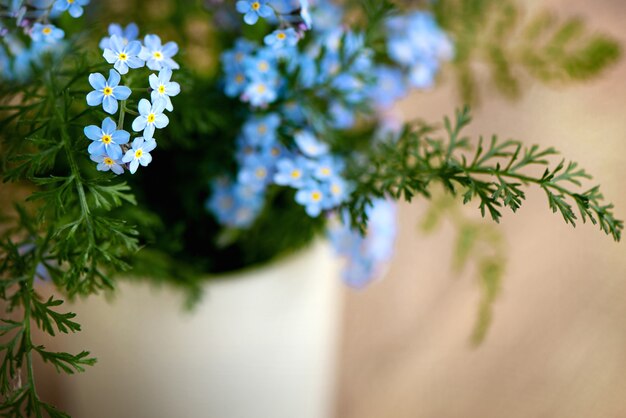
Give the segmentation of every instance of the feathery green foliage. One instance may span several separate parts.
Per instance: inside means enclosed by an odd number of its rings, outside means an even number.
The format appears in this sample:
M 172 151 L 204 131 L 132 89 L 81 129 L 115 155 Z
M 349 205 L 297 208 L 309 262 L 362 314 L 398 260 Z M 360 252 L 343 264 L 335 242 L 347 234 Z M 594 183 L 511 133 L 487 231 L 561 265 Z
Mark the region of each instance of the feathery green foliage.
M 542 12 L 530 17 L 524 15 L 521 3 L 513 0 L 437 0 L 432 6 L 439 22 L 453 37 L 455 45 L 455 57 L 453 65 L 462 101 L 466 103 L 474 103 L 479 100 L 479 79 L 486 68 L 490 74 L 490 80 L 499 92 L 512 100 L 520 96 L 528 79 L 532 78 L 547 84 L 558 84 L 587 80 L 596 76 L 618 60 L 621 54 L 620 46 L 611 36 L 589 32 L 580 18 L 559 19 L 552 13 Z
M 367 223 L 366 209 L 374 197 L 390 196 L 408 201 L 419 195 L 427 197 L 431 196 L 430 188 L 434 182 L 441 183 L 447 191 L 455 195 L 460 195 L 465 204 L 477 200 L 482 217 L 487 215 L 498 223 L 502 215 L 502 208 L 507 207 L 514 212 L 520 207 L 525 198 L 524 188 L 535 184 L 546 193 L 550 209 L 561 214 L 565 222 L 574 226 L 579 220 L 585 222 L 589 221 L 619 242 L 624 223 L 614 217 L 612 204 L 606 204 L 598 186 L 581 191 L 582 181 L 592 178 L 575 163 L 562 161 L 553 167 L 546 168 L 541 175 L 530 172 L 533 168 L 548 166 L 549 162 L 547 158 L 559 154 L 552 148 L 542 149 L 537 146 L 525 147 L 521 142 L 513 140 L 500 141 L 495 135 L 486 144 L 481 136 L 474 150 L 470 138 L 463 136 L 463 129 L 472 121 L 467 107 L 457 112 L 454 124 L 446 117 L 444 121 L 445 137 L 441 137 L 436 129 L 423 123 L 407 124 L 397 141 L 386 141 L 374 148 L 366 160 L 367 166 L 353 165 L 350 169 L 350 175 L 357 185 L 353 198 L 346 206 L 350 213 L 352 225 L 364 231 Z

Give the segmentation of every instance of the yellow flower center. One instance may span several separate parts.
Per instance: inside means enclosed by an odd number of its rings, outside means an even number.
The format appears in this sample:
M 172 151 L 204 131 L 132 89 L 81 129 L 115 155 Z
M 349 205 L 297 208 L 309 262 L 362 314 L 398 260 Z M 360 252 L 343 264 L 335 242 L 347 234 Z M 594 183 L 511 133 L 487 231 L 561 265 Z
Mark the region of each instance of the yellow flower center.
M 271 150 L 271 155 L 275 157 L 281 154 L 281 152 L 279 148 L 275 147 L 274 146 Z
M 257 92 L 261 94 L 265 92 L 266 92 L 267 88 L 265 84 L 259 84 L 257 87 Z
M 147 117 L 147 122 L 150 123 L 154 123 L 155 119 L 155 115 L 154 113 L 150 113 Z
M 143 154 L 143 150 L 141 149 L 137 149 L 139 150 L 136 150 L 135 154 L 135 158 L 139 159 L 140 158 L 141 158 Z
M 311 193 L 311 199 L 315 202 L 321 201 L 322 195 L 319 191 L 315 191 Z
M 165 92 L 165 87 L 164 85 L 160 85 L 158 88 L 158 92 L 161 94 L 164 94 Z
M 259 2 L 253 2 L 251 6 L 253 10 L 257 11 L 258 10 L 260 9 L 261 5 Z
M 66 1 L 70 4 L 73 4 L 75 0 L 68 0 Z
M 42 29 L 42 33 L 45 35 L 50 35 L 52 31 L 52 29 L 48 27 L 46 27 Z
M 260 124 L 257 129 L 258 133 L 262 135 L 266 133 L 267 131 L 267 126 L 264 124 Z
M 267 171 L 263 168 L 258 168 L 255 173 L 257 177 L 257 178 L 262 179 L 266 177 L 267 173 Z
M 109 144 L 112 142 L 112 137 L 110 135 L 106 134 L 104 135 L 103 135 L 101 139 L 103 143 L 108 145 Z
M 158 60 L 161 60 L 163 58 L 163 54 L 159 51 L 155 51 L 153 54 L 153 57 Z
M 106 96 L 108 96 L 112 94 L 113 90 L 111 87 L 106 86 L 103 90 L 103 94 Z
M 114 163 L 114 162 L 111 158 L 107 157 L 106 156 L 103 160 L 104 164 L 108 166 L 112 166 Z
M 125 61 L 129 58 L 128 57 L 126 53 L 120 53 L 118 56 L 118 57 L 121 61 Z
M 243 83 L 245 81 L 245 77 L 241 74 L 237 74 L 237 76 L 235 78 L 236 83 L 239 84 Z
M 291 174 L 291 177 L 294 179 L 299 179 L 301 176 L 301 171 L 297 169 L 294 169 Z
M 258 67 L 259 71 L 263 72 L 267 72 L 269 69 L 269 64 L 265 61 L 261 61 L 260 63 L 259 61 Z
M 337 195 L 341 194 L 341 187 L 339 185 L 335 184 L 334 183 L 331 187 L 331 191 L 333 195 Z
M 327 167 L 325 167 L 321 169 L 321 173 L 325 176 L 329 176 L 331 174 L 331 170 Z
M 277 34 L 277 38 L 282 41 L 286 39 L 286 34 L 284 32 L 280 32 Z

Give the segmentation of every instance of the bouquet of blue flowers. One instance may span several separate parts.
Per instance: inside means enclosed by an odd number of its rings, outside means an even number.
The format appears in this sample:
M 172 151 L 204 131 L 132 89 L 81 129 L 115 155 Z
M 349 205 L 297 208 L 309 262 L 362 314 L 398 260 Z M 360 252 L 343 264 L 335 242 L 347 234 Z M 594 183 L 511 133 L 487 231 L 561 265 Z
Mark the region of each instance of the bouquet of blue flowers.
M 481 83 L 492 83 L 506 98 L 517 98 L 531 79 L 550 84 L 586 80 L 596 76 L 619 58 L 620 46 L 606 35 L 587 33 L 579 20 L 561 20 L 546 14 L 524 19 L 514 0 L 444 0 L 419 2 L 380 0 L 251 0 L 159 1 L 149 8 L 141 1 L 37 0 L 0 0 L 0 156 L 7 195 L 0 238 L 0 298 L 6 302 L 6 314 L 0 323 L 0 410 L 7 416 L 67 416 L 37 396 L 31 357 L 38 356 L 61 372 L 81 372 L 96 361 L 86 351 L 76 354 L 52 352 L 32 340 L 34 326 L 51 335 L 81 330 L 72 313 L 61 313 L 62 299 L 38 297 L 37 281 L 48 281 L 69 298 L 113 288 L 118 273 L 173 283 L 185 289 L 193 303 L 206 276 L 261 263 L 308 245 L 320 233 L 329 237 L 338 254 L 346 259 L 343 276 L 347 284 L 358 289 L 370 283 L 393 254 L 396 202 L 421 197 L 430 198 L 439 186 L 497 222 L 506 208 L 515 212 L 524 202 L 526 186 L 537 186 L 547 193 L 549 208 L 571 224 L 590 221 L 618 241 L 623 227 L 597 187 L 583 187 L 590 176 L 574 162 L 551 159 L 558 151 L 497 138 L 473 140 L 463 133 L 471 118 L 468 105 L 478 103 Z M 457 81 L 461 107 L 441 124 L 398 119 L 392 107 L 407 95 L 432 89 L 446 74 Z M 475 64 L 486 64 L 490 76 L 484 78 Z

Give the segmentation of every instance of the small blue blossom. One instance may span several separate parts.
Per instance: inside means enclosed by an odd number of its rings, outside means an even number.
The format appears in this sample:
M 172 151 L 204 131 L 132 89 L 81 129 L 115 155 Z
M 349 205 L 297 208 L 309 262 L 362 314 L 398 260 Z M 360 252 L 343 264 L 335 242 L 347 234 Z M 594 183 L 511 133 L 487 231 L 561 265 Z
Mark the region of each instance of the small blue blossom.
M 38 42 L 55 43 L 64 37 L 64 31 L 51 24 L 47 24 L 35 23 L 30 31 L 30 35 L 34 42 Z
M 105 154 L 115 160 L 117 160 L 122 157 L 122 150 L 120 146 L 129 142 L 130 137 L 130 133 L 124 130 L 117 130 L 117 127 L 115 123 L 111 118 L 107 117 L 102 123 L 102 127 L 100 128 L 94 125 L 91 125 L 84 128 L 84 132 L 87 137 L 93 141 L 88 148 L 88 152 L 92 155 L 100 155 Z
M 351 189 L 350 185 L 342 178 L 338 176 L 334 176 L 334 177 L 327 179 L 325 183 L 327 189 L 326 193 L 327 197 L 326 201 L 327 203 L 324 209 L 331 209 L 336 207 L 340 205 L 346 201 L 350 195 Z
M 231 97 L 235 97 L 241 94 L 245 90 L 247 83 L 247 79 L 245 73 L 241 70 L 238 70 L 227 73 L 225 81 L 224 91 L 227 96 Z
M 266 189 L 265 188 L 271 180 L 273 172 L 273 168 L 258 154 L 253 157 L 246 159 L 244 164 L 240 169 L 237 178 L 240 184 L 249 186 L 256 190 Z
M 319 184 L 315 182 L 310 182 L 296 192 L 295 201 L 306 208 L 304 209 L 308 215 L 312 217 L 316 217 L 320 215 L 326 203 L 325 200 L 325 194 Z
M 264 43 L 269 46 L 276 49 L 295 46 L 299 40 L 299 36 L 296 31 L 292 27 L 287 29 L 278 29 L 268 35 L 264 39 Z
M 132 148 L 128 150 L 122 159 L 123 163 L 129 163 L 129 170 L 133 175 L 137 170 L 139 165 L 146 166 L 153 160 L 150 152 L 156 148 L 156 141 L 153 139 L 145 139 L 142 137 L 136 137 L 132 143 Z
M 132 41 L 125 44 L 122 38 L 117 35 L 112 35 L 109 42 L 109 47 L 105 48 L 104 51 L 103 56 L 109 64 L 114 64 L 114 68 L 122 75 L 127 74 L 130 68 L 134 69 L 142 67 L 146 64 L 144 61 L 138 57 L 142 47 L 140 41 Z
M 390 107 L 392 105 L 399 99 L 406 95 L 407 91 L 407 88 L 402 71 L 396 68 L 380 66 L 375 69 L 376 83 L 369 96 L 380 106 L 384 108 Z
M 310 178 L 309 167 L 310 166 L 309 161 L 305 158 L 300 156 L 292 159 L 285 158 L 278 161 L 276 165 L 276 172 L 273 179 L 277 185 L 288 186 L 299 189 L 305 186 L 306 182 L 308 182 Z
M 93 161 L 97 163 L 97 170 L 105 172 L 107 171 L 111 171 L 116 174 L 119 175 L 123 174 L 124 170 L 122 161 L 118 159 L 119 160 L 113 160 L 110 156 L 106 155 L 91 155 L 90 158 Z
M 90 0 L 56 0 L 54 4 L 54 9 L 60 11 L 64 11 L 68 10 L 70 15 L 75 18 L 82 16 L 83 12 L 83 6 L 89 5 Z
M 144 37 L 144 45 L 138 57 L 145 61 L 148 68 L 155 71 L 158 71 L 164 68 L 175 70 L 180 69 L 179 65 L 171 58 L 178 53 L 178 45 L 174 42 L 169 42 L 164 45 L 161 44 L 161 39 L 156 35 L 151 34 Z
M 237 183 L 233 183 L 228 180 L 218 179 L 212 183 L 213 193 L 206 203 L 207 209 L 211 211 L 220 223 L 227 226 L 237 228 L 247 228 L 254 222 L 263 206 L 265 195 L 264 190 L 256 190 L 248 186 Z
M 97 73 L 92 73 L 89 77 L 89 82 L 95 90 L 91 92 L 87 95 L 87 102 L 89 106 L 96 106 L 102 104 L 104 111 L 110 114 L 115 114 L 118 109 L 118 100 L 127 100 L 131 93 L 130 87 L 122 86 L 118 86 L 121 78 L 118 72 L 111 68 L 109 75 L 109 79 L 105 80 L 104 75 Z
M 151 95 L 151 99 L 153 103 L 159 100 L 165 101 L 165 109 L 171 112 L 173 110 L 173 106 L 170 97 L 177 96 L 180 92 L 180 87 L 179 83 L 170 81 L 172 74 L 172 70 L 165 68 L 160 71 L 158 75 L 152 73 L 149 77 L 149 83 L 152 90 Z
M 294 139 L 298 147 L 303 154 L 309 157 L 318 157 L 328 153 L 329 149 L 328 144 L 325 143 L 318 140 L 312 132 L 308 130 L 298 131 L 294 136 Z
M 334 177 L 338 176 L 344 168 L 343 162 L 337 158 L 329 155 L 326 155 L 316 160 L 312 163 L 312 168 L 313 174 L 317 179 L 321 181 L 325 181 Z
M 250 25 L 254 25 L 258 21 L 259 17 L 267 18 L 272 16 L 274 13 L 272 8 L 267 5 L 267 0 L 241 0 L 236 2 L 236 8 L 238 12 L 244 14 L 244 22 Z
M 135 23 L 131 23 L 123 29 L 119 24 L 114 23 L 109 25 L 108 30 L 109 36 L 115 35 L 122 38 L 123 44 L 127 44 L 137 39 L 139 34 L 139 30 L 137 25 Z M 110 37 L 104 37 L 100 42 L 99 47 L 103 50 L 110 47 Z
M 151 103 L 146 99 L 141 99 L 138 105 L 139 116 L 136 117 L 132 124 L 132 129 L 136 132 L 143 131 L 144 138 L 147 140 L 152 138 L 154 134 L 155 128 L 161 129 L 168 125 L 169 121 L 168 117 L 163 114 L 165 107 L 165 101 L 161 100 Z
M 258 80 L 249 84 L 244 91 L 242 99 L 245 101 L 249 101 L 252 106 L 261 107 L 273 102 L 277 99 L 278 95 L 276 89 L 268 82 L 262 80 Z
M 243 132 L 247 142 L 251 145 L 258 146 L 268 144 L 273 144 L 277 138 L 277 130 L 281 123 L 280 116 L 274 113 L 272 113 L 265 116 L 251 118 L 243 125 Z

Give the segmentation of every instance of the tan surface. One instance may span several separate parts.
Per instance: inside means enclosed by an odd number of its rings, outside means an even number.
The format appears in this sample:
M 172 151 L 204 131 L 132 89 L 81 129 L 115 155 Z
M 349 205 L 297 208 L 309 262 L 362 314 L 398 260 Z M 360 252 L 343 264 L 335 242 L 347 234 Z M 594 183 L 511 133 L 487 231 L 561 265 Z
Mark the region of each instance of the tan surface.
M 617 244 L 588 225 L 574 230 L 548 211 L 544 195 L 535 189 L 517 216 L 506 215 L 502 227 L 507 239 L 509 263 L 501 296 L 496 305 L 495 321 L 484 345 L 473 350 L 468 343 L 480 292 L 471 273 L 458 277 L 451 272 L 450 261 L 454 232 L 450 227 L 426 238 L 416 227 L 427 204 L 423 201 L 401 207 L 401 230 L 396 257 L 385 280 L 360 293 L 348 291 L 337 418 L 502 418 L 561 418 L 626 417 L 626 243 Z M 558 91 L 534 87 L 527 92 L 524 100 L 513 104 L 491 97 L 475 115 L 472 133 L 495 133 L 556 147 L 588 169 L 603 186 L 605 194 L 617 205 L 620 218 L 626 218 L 626 195 L 624 181 L 626 170 L 626 59 L 600 80 Z M 618 0 L 531 2 L 556 8 L 562 13 L 584 15 L 592 26 L 607 31 L 626 43 L 626 3 Z M 407 116 L 421 115 L 432 121 L 453 110 L 449 90 L 423 95 L 402 109 Z

